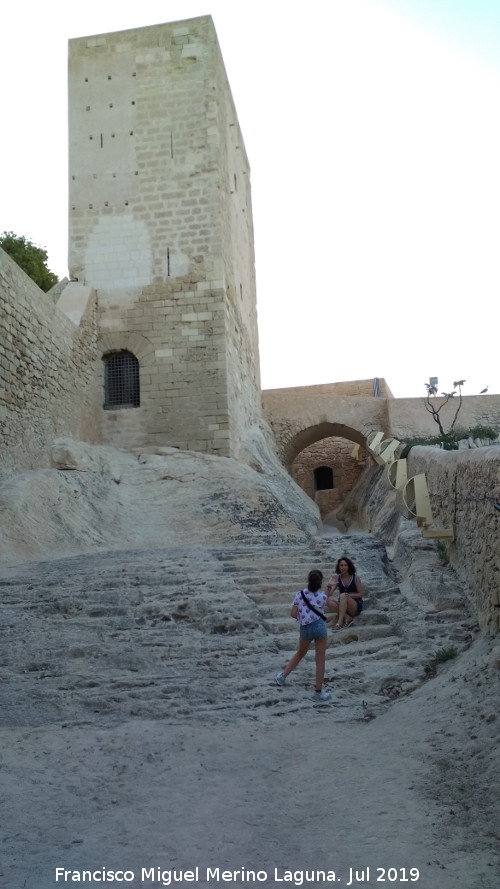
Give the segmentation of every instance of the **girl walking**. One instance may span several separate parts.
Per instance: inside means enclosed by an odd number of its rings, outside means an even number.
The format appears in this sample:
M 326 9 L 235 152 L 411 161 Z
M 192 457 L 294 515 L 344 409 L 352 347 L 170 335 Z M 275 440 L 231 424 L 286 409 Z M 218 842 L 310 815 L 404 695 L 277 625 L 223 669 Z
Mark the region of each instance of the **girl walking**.
M 291 610 L 291 616 L 297 620 L 300 628 L 298 650 L 289 661 L 283 670 L 276 675 L 276 683 L 281 686 L 285 685 L 286 678 L 295 668 L 306 654 L 313 640 L 315 648 L 316 679 L 314 701 L 322 703 L 328 701 L 332 695 L 322 690 L 325 667 L 325 655 L 327 644 L 327 632 L 323 609 L 326 604 L 334 604 L 321 589 L 323 578 L 322 572 L 318 570 L 313 570 L 309 573 L 307 589 L 299 591 L 295 594 Z

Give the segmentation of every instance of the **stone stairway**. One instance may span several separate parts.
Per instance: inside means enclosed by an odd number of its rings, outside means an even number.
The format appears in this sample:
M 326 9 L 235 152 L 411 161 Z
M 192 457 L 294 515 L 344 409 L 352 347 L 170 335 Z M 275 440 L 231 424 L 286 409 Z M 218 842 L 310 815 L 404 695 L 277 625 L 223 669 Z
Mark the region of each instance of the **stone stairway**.
M 373 536 L 339 534 L 299 546 L 179 547 L 141 552 L 111 552 L 25 565 L 0 576 L 0 679 L 5 689 L 0 725 L 78 724 L 98 718 L 103 725 L 125 719 L 225 722 L 242 719 L 263 722 L 295 717 L 301 711 L 313 707 L 314 647 L 281 689 L 273 679 L 297 647 L 298 631 L 289 606 L 296 590 L 305 585 L 309 569 L 320 568 L 328 579 L 340 555 L 348 555 L 355 563 L 365 590 L 365 609 L 349 629 L 329 633 L 326 661 L 325 687 L 332 692 L 331 704 L 314 708 L 328 713 L 335 720 L 369 720 L 435 674 L 437 652 L 451 646 L 459 652 L 471 642 L 476 626 L 457 594 L 453 577 L 439 577 L 440 584 L 451 588 L 441 593 L 439 612 L 431 602 L 416 601 L 411 592 L 388 575 L 385 548 Z
M 226 574 L 230 573 L 256 606 L 263 627 L 273 638 L 279 653 L 277 664 L 279 670 L 296 649 L 298 636 L 296 623 L 290 616 L 290 605 L 295 591 L 305 584 L 309 569 L 319 567 L 328 580 L 340 555 L 350 555 L 363 582 L 365 609 L 347 630 L 333 631 L 335 615 L 328 617 L 329 638 L 326 656 L 325 686 L 331 693 L 337 719 L 371 719 L 399 696 L 408 693 L 435 674 L 437 666 L 436 654 L 452 647 L 458 652 L 471 643 L 476 627 L 462 598 L 458 596 L 455 585 L 447 592 L 453 606 L 439 612 L 429 604 L 415 602 L 404 586 L 395 582 L 387 575 L 385 550 L 380 542 L 369 536 L 358 535 L 320 538 L 307 548 L 240 551 L 218 552 Z M 314 679 L 314 654 L 312 645 L 310 652 L 288 679 L 285 687 L 274 691 L 277 709 L 281 711 L 285 703 L 298 710 L 300 705 L 309 705 Z M 272 702 L 266 698 L 266 707 L 273 707 Z

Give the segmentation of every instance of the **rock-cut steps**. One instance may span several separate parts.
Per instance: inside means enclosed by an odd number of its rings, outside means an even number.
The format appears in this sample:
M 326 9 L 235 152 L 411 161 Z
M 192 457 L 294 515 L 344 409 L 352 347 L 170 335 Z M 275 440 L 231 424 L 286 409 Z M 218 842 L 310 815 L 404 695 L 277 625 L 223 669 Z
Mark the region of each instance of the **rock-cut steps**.
M 328 645 L 326 655 L 325 687 L 332 693 L 332 702 L 338 718 L 371 718 L 400 696 L 409 692 L 434 675 L 438 662 L 436 656 L 447 649 L 459 651 L 470 644 L 476 628 L 463 600 L 452 590 L 453 606 L 439 612 L 430 604 L 416 602 L 403 585 L 397 583 L 387 574 L 385 549 L 381 543 L 368 535 L 343 535 L 338 538 L 318 538 L 310 547 L 234 550 L 217 554 L 223 565 L 225 576 L 230 575 L 255 605 L 261 624 L 273 639 L 277 650 L 276 666 L 279 670 L 296 649 L 298 634 L 296 622 L 290 617 L 290 605 L 296 590 L 305 585 L 309 569 L 320 568 L 328 580 L 340 555 L 350 555 L 363 582 L 365 609 L 349 628 L 334 632 L 335 615 L 328 616 Z M 288 679 L 285 687 L 271 690 L 279 711 L 285 703 L 297 708 L 299 699 L 309 704 L 314 678 L 314 654 L 312 645 L 310 652 Z M 273 706 L 268 696 L 264 704 L 272 710 Z M 267 678 L 272 685 L 274 676 Z
M 0 725 L 74 724 L 97 721 L 101 724 L 134 718 L 187 722 L 200 718 L 211 723 L 246 719 L 264 722 L 312 708 L 314 657 L 312 650 L 280 689 L 273 680 L 297 646 L 298 631 L 289 606 L 296 590 L 305 585 L 309 569 L 320 568 L 328 578 L 341 554 L 354 560 L 365 589 L 365 610 L 349 629 L 332 632 L 333 616 L 329 620 L 325 685 L 332 693 L 331 703 L 323 708 L 334 720 L 372 718 L 402 694 L 406 694 L 435 673 L 437 651 L 453 646 L 459 651 L 470 643 L 475 626 L 453 588 L 448 594 L 446 610 L 437 611 L 431 604 L 415 600 L 410 591 L 389 576 L 384 546 L 370 535 L 321 537 L 301 546 L 196 547 L 191 546 L 136 552 L 108 552 L 24 565 L 0 574 L 0 680 L 3 689 Z

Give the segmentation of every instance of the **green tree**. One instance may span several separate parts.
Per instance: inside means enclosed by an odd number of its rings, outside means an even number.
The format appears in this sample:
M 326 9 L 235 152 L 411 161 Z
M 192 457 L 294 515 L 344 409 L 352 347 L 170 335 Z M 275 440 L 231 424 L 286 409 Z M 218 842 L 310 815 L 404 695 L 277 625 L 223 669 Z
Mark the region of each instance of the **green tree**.
M 12 232 L 3 232 L 0 236 L 0 246 L 26 273 L 38 286 L 42 291 L 47 292 L 58 282 L 58 277 L 46 267 L 48 255 L 45 249 L 35 245 L 32 241 L 22 236 L 18 236 Z

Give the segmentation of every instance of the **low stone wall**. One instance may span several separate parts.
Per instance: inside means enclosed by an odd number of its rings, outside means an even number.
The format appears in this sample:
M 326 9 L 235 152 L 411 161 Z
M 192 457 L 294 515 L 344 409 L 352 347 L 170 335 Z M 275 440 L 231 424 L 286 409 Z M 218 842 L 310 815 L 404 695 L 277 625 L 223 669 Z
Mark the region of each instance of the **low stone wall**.
M 454 527 L 454 542 L 448 545 L 448 554 L 451 564 L 464 581 L 469 594 L 477 610 L 479 623 L 483 630 L 496 631 L 500 630 L 500 513 L 493 508 L 500 489 L 500 445 L 461 452 L 447 452 L 434 448 L 415 447 L 410 453 L 408 467 L 410 476 L 425 471 L 436 527 Z
M 445 451 L 432 447 L 416 447 L 411 450 L 407 463 L 409 477 L 425 473 L 434 520 L 433 528 L 453 528 L 454 541 L 439 543 L 459 579 L 460 587 L 457 597 L 465 592 L 477 615 L 479 625 L 484 632 L 495 633 L 500 629 L 500 514 L 493 505 L 500 499 L 500 445 L 464 451 Z M 387 483 L 384 469 L 375 465 L 367 467 L 362 477 L 338 514 L 339 519 L 349 526 L 353 523 L 377 535 L 395 553 L 400 545 L 413 550 L 431 548 L 437 552 L 437 540 L 423 539 L 415 523 L 401 515 L 398 505 L 398 495 Z

